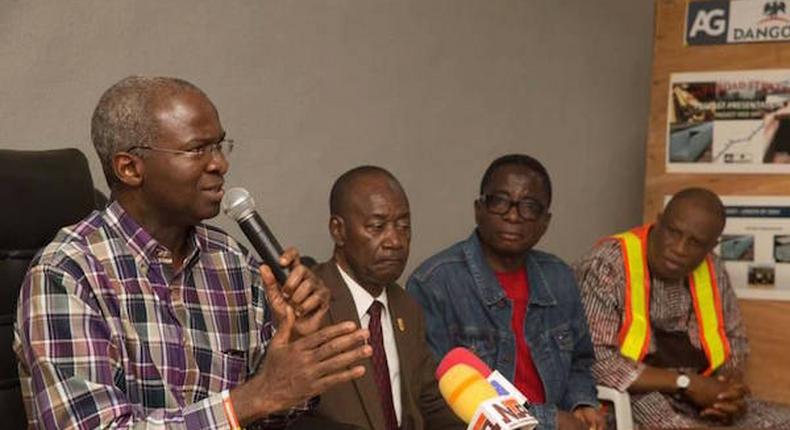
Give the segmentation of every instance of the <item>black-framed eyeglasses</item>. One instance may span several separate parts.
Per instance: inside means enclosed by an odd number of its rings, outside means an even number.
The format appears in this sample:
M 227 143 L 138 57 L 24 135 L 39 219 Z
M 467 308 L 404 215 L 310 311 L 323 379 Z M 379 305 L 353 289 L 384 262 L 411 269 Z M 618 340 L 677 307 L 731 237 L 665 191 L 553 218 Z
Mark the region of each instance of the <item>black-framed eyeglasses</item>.
M 546 212 L 546 207 L 541 203 L 534 199 L 528 198 L 517 200 L 513 200 L 502 195 L 494 194 L 482 194 L 479 199 L 490 213 L 498 215 L 503 215 L 509 212 L 512 207 L 516 206 L 518 215 L 523 219 L 527 221 L 534 221 L 540 218 Z
M 225 157 L 229 156 L 235 145 L 235 141 L 231 139 L 223 139 L 217 142 L 208 143 L 188 150 L 181 150 L 162 148 L 150 146 L 134 146 L 128 149 L 128 151 L 139 150 L 149 150 L 159 152 L 183 155 L 195 159 L 199 159 L 203 158 L 209 154 L 219 153 Z

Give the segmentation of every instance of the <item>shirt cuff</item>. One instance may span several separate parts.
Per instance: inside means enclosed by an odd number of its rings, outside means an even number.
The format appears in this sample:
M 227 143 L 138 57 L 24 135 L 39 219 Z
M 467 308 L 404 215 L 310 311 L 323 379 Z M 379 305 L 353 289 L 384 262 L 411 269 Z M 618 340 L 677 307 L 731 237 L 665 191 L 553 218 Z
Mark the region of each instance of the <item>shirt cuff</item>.
M 636 362 L 618 355 L 610 357 L 604 360 L 596 362 L 593 366 L 593 373 L 598 384 L 616 389 L 616 390 L 625 392 L 640 376 L 646 366 L 643 362 Z
M 594 402 L 584 401 L 579 401 L 575 403 L 571 407 L 570 411 L 572 412 L 581 407 L 590 407 L 594 409 L 596 409 L 600 406 L 599 402 L 595 401 Z
M 198 402 L 189 405 L 183 410 L 185 426 L 189 429 L 208 430 L 212 429 L 231 430 L 230 424 L 225 414 L 222 397 L 220 393 L 216 393 Z

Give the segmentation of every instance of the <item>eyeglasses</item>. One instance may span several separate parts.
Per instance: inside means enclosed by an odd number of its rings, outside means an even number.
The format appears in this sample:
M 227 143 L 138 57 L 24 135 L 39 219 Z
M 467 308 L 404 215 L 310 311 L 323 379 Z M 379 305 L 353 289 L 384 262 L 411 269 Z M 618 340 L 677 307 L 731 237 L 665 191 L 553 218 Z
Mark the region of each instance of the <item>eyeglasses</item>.
M 195 159 L 199 159 L 203 158 L 209 154 L 213 154 L 217 153 L 221 154 L 225 157 L 229 156 L 233 149 L 235 142 L 231 139 L 223 139 L 219 141 L 205 144 L 198 147 L 187 150 L 181 150 L 162 148 L 150 146 L 133 146 L 127 151 L 140 150 L 149 150 L 159 152 L 183 155 Z
M 503 215 L 509 212 L 512 207 L 516 206 L 518 215 L 526 221 L 534 221 L 540 218 L 544 213 L 546 209 L 543 204 L 533 199 L 529 198 L 518 200 L 512 200 L 501 195 L 493 194 L 484 194 L 480 196 L 480 200 L 489 212 L 498 215 Z

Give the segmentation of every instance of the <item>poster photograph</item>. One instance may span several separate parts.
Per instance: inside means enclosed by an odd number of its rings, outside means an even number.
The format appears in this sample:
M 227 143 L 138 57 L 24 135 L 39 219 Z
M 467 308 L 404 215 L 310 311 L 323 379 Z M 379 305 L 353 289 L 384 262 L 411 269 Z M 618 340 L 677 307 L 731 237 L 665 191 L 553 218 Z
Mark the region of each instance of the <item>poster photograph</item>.
M 790 173 L 790 69 L 725 72 L 678 73 L 671 75 L 669 89 L 666 153 L 666 172 L 674 173 Z
M 725 229 L 720 239 L 717 252 L 725 265 L 738 297 L 777 300 L 790 300 L 790 197 L 768 196 L 721 196 L 726 208 L 727 220 Z

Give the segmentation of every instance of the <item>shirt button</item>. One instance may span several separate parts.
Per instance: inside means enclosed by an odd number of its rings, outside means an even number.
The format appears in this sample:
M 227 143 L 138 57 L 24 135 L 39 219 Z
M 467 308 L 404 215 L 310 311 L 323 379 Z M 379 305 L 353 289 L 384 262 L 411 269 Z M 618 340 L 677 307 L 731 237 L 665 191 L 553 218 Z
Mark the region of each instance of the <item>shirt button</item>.
M 503 360 L 504 363 L 509 364 L 511 363 L 512 359 L 509 357 L 504 357 Z
M 172 257 L 170 253 L 168 251 L 164 250 L 159 250 L 156 252 L 156 256 L 160 263 L 165 264 L 172 264 Z
M 497 307 L 501 309 L 505 307 L 506 305 L 505 301 L 504 300 L 500 300 L 497 304 Z

